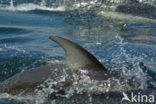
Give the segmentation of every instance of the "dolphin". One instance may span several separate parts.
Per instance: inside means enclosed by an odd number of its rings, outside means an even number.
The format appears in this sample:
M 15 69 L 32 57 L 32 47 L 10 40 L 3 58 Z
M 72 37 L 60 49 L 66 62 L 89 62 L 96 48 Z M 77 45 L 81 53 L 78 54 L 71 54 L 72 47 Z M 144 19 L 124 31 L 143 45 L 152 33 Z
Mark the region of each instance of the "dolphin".
M 38 86 L 45 82 L 49 77 L 51 79 L 56 82 L 58 77 L 63 75 L 64 73 L 63 69 L 68 68 L 66 69 L 70 69 L 67 72 L 68 76 L 66 82 L 57 87 L 61 87 L 65 88 L 71 85 L 72 83 L 73 76 L 72 76 L 74 72 L 80 74 L 87 71 L 86 75 L 93 79 L 98 80 L 105 80 L 109 78 L 110 77 L 116 77 L 116 74 L 106 69 L 93 55 L 83 48 L 77 44 L 69 40 L 65 39 L 61 37 L 55 36 L 50 36 L 49 38 L 60 45 L 65 51 L 66 57 L 65 61 L 63 62 L 52 64 L 50 64 L 36 68 L 28 70 L 18 73 L 10 78 L 0 83 L 0 93 L 7 93 L 12 95 L 21 94 L 19 93 L 28 94 L 26 93 L 31 94 L 35 91 L 33 90 L 39 89 Z M 62 91 L 63 90 L 59 91 L 62 92 Z

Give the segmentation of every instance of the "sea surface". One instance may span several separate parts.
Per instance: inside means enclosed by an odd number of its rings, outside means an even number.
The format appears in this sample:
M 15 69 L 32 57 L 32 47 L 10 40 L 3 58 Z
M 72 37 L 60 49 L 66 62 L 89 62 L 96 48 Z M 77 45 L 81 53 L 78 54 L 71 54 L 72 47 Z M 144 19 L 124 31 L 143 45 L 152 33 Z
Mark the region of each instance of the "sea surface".
M 132 77 L 139 82 L 139 87 L 135 88 L 131 87 L 134 91 L 139 89 L 156 93 L 156 18 L 149 18 L 148 13 L 146 16 L 120 13 L 115 11 L 116 6 L 122 4 L 124 0 L 62 0 L 0 0 L 0 82 L 1 82 L 14 75 L 19 72 L 44 65 L 49 63 L 53 63 L 61 61 L 65 59 L 65 53 L 61 47 L 57 44 L 49 39 L 49 36 L 58 36 L 63 37 L 72 41 L 82 46 L 96 57 L 104 66 L 110 70 L 120 70 L 124 73 L 125 77 Z M 121 98 L 116 101 L 114 100 L 118 98 L 118 94 L 110 99 L 106 97 L 104 92 L 103 95 L 91 94 L 84 95 L 74 94 L 67 98 L 66 97 L 48 100 L 43 97 L 35 98 L 24 99 L 18 95 L 13 97 L 10 96 L 0 95 L 0 104 L 117 104 L 121 103 Z M 156 2 L 153 0 L 140 0 L 140 3 L 147 3 L 150 5 L 156 6 Z M 75 88 L 80 92 L 83 88 Z M 120 83 L 117 87 L 121 87 Z M 85 89 L 90 90 L 89 86 L 88 89 L 86 87 Z

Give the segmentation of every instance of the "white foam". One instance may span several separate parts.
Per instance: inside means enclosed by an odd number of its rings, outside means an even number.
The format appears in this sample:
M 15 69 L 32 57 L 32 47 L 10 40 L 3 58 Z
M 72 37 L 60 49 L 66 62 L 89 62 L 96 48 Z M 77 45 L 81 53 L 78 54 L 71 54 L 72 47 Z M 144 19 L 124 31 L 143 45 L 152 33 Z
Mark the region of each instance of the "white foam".
M 6 5 L 8 6 L 0 5 L 0 10 L 4 10 L 15 11 L 24 11 L 39 10 L 54 11 L 65 11 L 65 7 L 64 6 L 52 7 L 41 6 L 36 4 L 30 3 L 22 3 L 24 4 L 20 4 L 16 6 L 10 6 Z

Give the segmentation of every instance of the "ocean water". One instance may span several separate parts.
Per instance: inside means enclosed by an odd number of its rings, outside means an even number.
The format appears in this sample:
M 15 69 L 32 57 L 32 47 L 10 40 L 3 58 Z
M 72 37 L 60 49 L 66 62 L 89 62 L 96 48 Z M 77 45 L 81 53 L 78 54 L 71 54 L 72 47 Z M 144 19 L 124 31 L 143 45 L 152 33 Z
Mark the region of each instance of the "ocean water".
M 76 94 L 69 91 L 68 94 L 71 96 L 53 99 L 46 99 L 43 94 L 34 98 L 35 97 L 23 97 L 19 95 L 15 96 L 0 94 L 0 104 L 70 104 L 68 103 L 77 104 L 117 104 L 121 103 L 122 93 L 133 90 L 137 92 L 139 91 L 156 93 L 156 18 L 153 14 L 151 18 L 150 14 L 140 15 L 128 13 L 128 14 L 120 13 L 115 11 L 116 7 L 124 2 L 124 0 L 86 0 L 85 2 L 82 0 L 0 0 L 0 83 L 19 72 L 51 63 L 59 62 L 65 59 L 65 54 L 62 48 L 57 44 L 49 39 L 49 36 L 58 36 L 66 38 L 75 42 L 83 47 L 95 56 L 104 66 L 110 70 L 120 70 L 125 78 L 134 78 L 138 85 L 130 86 L 124 88 L 120 82 L 108 92 L 95 84 L 94 87 L 96 87 L 100 94 L 91 94 L 92 90 L 89 84 L 87 87 L 73 86 L 71 91 L 77 91 Z M 154 6 L 156 5 L 154 0 L 143 0 L 139 2 Z M 77 93 L 82 91 L 83 88 L 89 92 L 86 94 Z M 111 95 L 111 91 L 115 91 Z

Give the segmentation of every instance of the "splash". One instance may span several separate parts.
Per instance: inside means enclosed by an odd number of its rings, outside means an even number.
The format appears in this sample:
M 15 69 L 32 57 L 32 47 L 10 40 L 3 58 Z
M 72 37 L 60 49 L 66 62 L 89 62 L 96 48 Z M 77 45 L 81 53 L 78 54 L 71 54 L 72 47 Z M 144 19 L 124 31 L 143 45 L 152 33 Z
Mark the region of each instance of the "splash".
M 15 99 L 24 102 L 32 102 L 35 104 L 41 104 L 45 103 L 48 99 L 48 97 L 52 96 L 53 99 L 57 98 L 66 98 L 68 99 L 74 96 L 75 95 L 80 95 L 87 94 L 89 98 L 89 102 L 92 103 L 92 99 L 94 99 L 90 96 L 93 94 L 99 95 L 100 94 L 104 94 L 109 92 L 116 91 L 120 92 L 129 90 L 134 89 L 134 86 L 132 87 L 127 84 L 126 80 L 122 80 L 111 78 L 110 79 L 101 81 L 90 79 L 90 77 L 83 74 L 78 75 L 73 73 L 72 78 L 68 78 L 69 76 L 68 70 L 70 70 L 64 68 L 63 71 L 64 74 L 63 74 L 55 79 L 50 79 L 52 78 L 47 79 L 46 81 L 39 85 L 37 87 L 33 93 L 32 95 L 23 95 L 23 93 L 24 91 L 17 95 L 13 96 L 5 93 L 6 94 L 0 94 L 0 98 Z M 70 81 L 68 80 L 72 80 L 72 82 L 70 86 L 66 86 L 67 81 Z M 55 69 L 52 71 L 56 71 L 59 69 Z M 137 87 L 137 85 L 135 88 L 136 91 Z M 54 98 L 53 97 L 54 95 Z
M 133 78 L 134 78 L 133 80 L 137 81 L 134 83 L 138 83 L 140 85 L 136 87 L 139 87 L 137 88 L 143 89 L 147 89 L 147 85 L 148 77 L 146 74 L 147 73 L 144 73 L 142 68 L 141 68 L 139 64 L 143 61 L 143 58 L 141 57 L 131 56 L 133 55 L 128 54 L 126 49 L 123 47 L 126 47 L 127 43 L 128 42 L 124 42 L 124 39 L 120 36 L 118 32 L 116 33 L 116 37 L 117 41 L 116 39 L 115 43 L 118 44 L 119 50 L 112 53 L 113 54 L 111 55 L 115 57 L 110 61 L 113 63 L 122 64 L 122 66 L 120 67 L 122 75 L 123 76 L 127 77 L 128 79 Z M 130 64 L 127 64 L 128 63 Z

